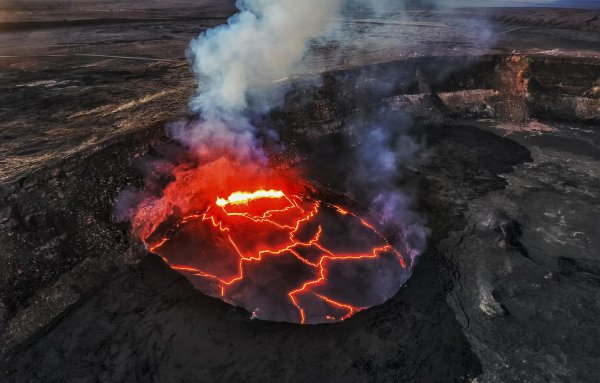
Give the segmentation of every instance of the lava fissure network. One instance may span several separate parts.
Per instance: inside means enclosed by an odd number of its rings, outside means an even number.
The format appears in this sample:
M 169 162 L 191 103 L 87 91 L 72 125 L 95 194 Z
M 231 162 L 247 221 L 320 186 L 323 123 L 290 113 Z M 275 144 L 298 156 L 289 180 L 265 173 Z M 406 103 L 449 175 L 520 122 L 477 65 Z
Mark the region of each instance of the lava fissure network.
M 408 279 L 410 268 L 400 251 L 368 221 L 344 207 L 317 199 L 308 188 L 295 181 L 293 176 L 272 171 L 265 172 L 223 159 L 198 167 L 182 167 L 161 198 L 152 199 L 140 205 L 134 221 L 134 228 L 153 254 L 157 254 L 174 269 L 183 274 L 202 292 L 248 310 L 254 318 L 302 323 L 327 323 L 345 320 L 360 311 L 389 299 Z

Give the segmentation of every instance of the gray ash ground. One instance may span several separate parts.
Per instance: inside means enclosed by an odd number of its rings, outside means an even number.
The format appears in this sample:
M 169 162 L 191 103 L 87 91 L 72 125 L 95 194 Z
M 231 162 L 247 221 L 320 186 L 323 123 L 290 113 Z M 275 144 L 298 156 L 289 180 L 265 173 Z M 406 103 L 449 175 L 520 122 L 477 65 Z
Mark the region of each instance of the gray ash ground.
M 43 23 L 73 11 L 59 7 L 38 20 L 40 13 L 15 12 L 1 36 L 7 50 L 0 59 L 1 115 L 0 263 L 5 267 L 0 279 L 0 382 L 166 382 L 263 381 L 392 382 L 506 381 L 600 382 L 600 274 L 598 217 L 600 213 L 600 68 L 596 11 L 504 10 L 485 18 L 499 33 L 490 56 L 470 46 L 469 57 L 459 55 L 469 44 L 456 35 L 443 44 L 434 37 L 450 24 L 408 24 L 402 32 L 422 37 L 419 56 L 397 46 L 352 53 L 344 63 L 326 51 L 308 63 L 307 74 L 329 69 L 319 87 L 290 92 L 285 105 L 262 122 L 278 129 L 293 158 L 311 169 L 310 178 L 338 190 L 348 168 L 340 165 L 351 145 L 352 121 L 375 112 L 410 114 L 416 119 L 410 134 L 425 143 L 425 150 L 411 162 L 398 182 L 415 194 L 432 233 L 408 285 L 389 301 L 335 325 L 304 326 L 251 320 L 249 313 L 200 294 L 182 277 L 131 239 L 127 225 L 113 223 L 111 212 L 115 196 L 126 185 L 141 185 L 143 176 L 135 166 L 166 140 L 162 126 L 182 116 L 194 83 L 180 52 L 197 29 L 220 23 L 231 8 L 209 7 L 209 1 L 190 12 L 184 21 L 158 20 L 153 12 L 144 21 L 110 20 L 97 8 L 69 29 Z M 117 45 L 92 43 L 94 32 L 132 35 Z M 383 91 L 369 89 L 372 78 L 394 84 Z M 136 57 L 177 62 L 73 55 L 80 53 Z M 439 22 L 440 13 L 416 12 L 419 18 Z M 166 27 L 183 29 L 178 36 L 163 33 Z M 39 58 L 30 55 L 64 54 L 69 57 Z M 389 23 L 374 29 L 394 34 Z M 481 20 L 467 11 L 466 20 Z M 440 79 L 439 68 L 451 69 Z M 69 44 L 80 39 L 76 52 Z

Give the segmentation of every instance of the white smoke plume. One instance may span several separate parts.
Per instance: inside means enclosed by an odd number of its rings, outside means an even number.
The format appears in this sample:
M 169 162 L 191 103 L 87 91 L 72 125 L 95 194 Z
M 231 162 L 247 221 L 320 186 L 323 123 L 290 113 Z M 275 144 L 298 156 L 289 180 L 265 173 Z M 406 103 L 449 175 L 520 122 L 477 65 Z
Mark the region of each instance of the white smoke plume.
M 264 90 L 266 84 L 293 74 L 294 67 L 304 55 L 308 41 L 325 33 L 331 21 L 338 13 L 342 0 L 238 0 L 236 5 L 240 12 L 230 18 L 226 24 L 207 30 L 191 42 L 188 48 L 188 54 L 198 81 L 198 92 L 190 103 L 191 110 L 199 116 L 199 121 L 175 124 L 170 127 L 171 136 L 186 145 L 201 159 L 211 155 L 232 154 L 241 160 L 251 159 L 255 161 L 265 160 L 256 138 L 256 128 L 248 121 L 249 103 L 253 98 L 268 111 L 271 106 Z
M 205 157 L 208 148 L 213 154 L 220 149 L 233 153 L 238 157 L 259 159 L 264 157 L 256 140 L 256 128 L 247 120 L 253 106 L 261 108 L 260 112 L 268 112 L 277 100 L 272 99 L 268 91 L 277 87 L 269 87 L 274 81 L 287 78 L 296 72 L 297 65 L 305 55 L 309 41 L 328 36 L 340 22 L 343 7 L 368 7 L 377 13 L 388 14 L 394 9 L 400 10 L 415 4 L 435 7 L 445 3 L 438 0 L 239 0 L 235 3 L 239 11 L 224 24 L 201 33 L 188 47 L 188 54 L 198 81 L 198 91 L 190 102 L 191 110 L 199 116 L 199 121 L 171 126 L 171 136 L 186 145 L 200 157 Z M 341 36 L 342 40 L 349 37 Z
M 191 103 L 192 109 L 203 114 L 207 119 L 237 116 L 242 115 L 248 106 L 248 99 L 252 96 L 250 85 L 268 82 L 292 75 L 295 64 L 304 56 L 307 41 L 325 33 L 331 21 L 338 13 L 341 0 L 240 0 L 237 5 L 241 11 L 229 19 L 227 24 L 208 30 L 192 41 L 189 47 L 189 53 L 193 61 L 193 68 L 198 77 L 199 91 Z

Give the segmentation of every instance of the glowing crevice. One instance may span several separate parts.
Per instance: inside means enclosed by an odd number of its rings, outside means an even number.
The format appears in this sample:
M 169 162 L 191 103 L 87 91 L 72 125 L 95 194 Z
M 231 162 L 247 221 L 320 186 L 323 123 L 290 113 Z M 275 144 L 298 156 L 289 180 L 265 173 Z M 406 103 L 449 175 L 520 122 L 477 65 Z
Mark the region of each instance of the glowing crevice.
M 296 237 L 302 226 L 310 222 L 319 213 L 323 203 L 310 198 L 297 195 L 288 196 L 283 191 L 259 189 L 253 192 L 237 191 L 230 194 L 228 198 L 217 198 L 213 205 L 209 205 L 203 213 L 186 215 L 163 237 L 148 247 L 151 252 L 159 254 L 174 270 L 189 273 L 193 276 L 210 280 L 218 284 L 221 296 L 226 297 L 228 289 L 245 279 L 244 266 L 250 263 L 261 263 L 265 256 L 280 256 L 284 254 L 290 254 L 308 267 L 315 270 L 316 277 L 303 283 L 298 287 L 288 292 L 289 300 L 297 309 L 300 324 L 306 322 L 306 311 L 298 301 L 299 296 L 311 295 L 344 314 L 338 317 L 327 314 L 323 318 L 330 321 L 345 320 L 363 309 L 334 299 L 322 293 L 316 293 L 314 289 L 327 281 L 328 270 L 327 264 L 335 262 L 353 262 L 377 258 L 384 253 L 393 253 L 397 258 L 402 268 L 406 269 L 406 263 L 401 253 L 396 249 L 367 221 L 355 214 L 339 206 L 324 204 L 334 210 L 341 216 L 348 216 L 359 221 L 362 226 L 377 236 L 384 245 L 375 247 L 368 252 L 357 254 L 338 254 L 322 244 L 323 227 L 319 224 L 315 233 L 310 239 L 303 242 Z M 160 250 L 173 239 L 171 238 L 182 226 L 195 220 L 208 223 L 216 230 L 220 231 L 230 244 L 232 250 L 239 258 L 237 274 L 228 278 L 209 273 L 196 267 L 175 264 Z M 246 253 L 237 239 L 231 237 L 231 228 L 225 219 L 233 217 L 256 223 L 269 225 L 275 230 L 284 230 L 289 234 L 289 245 L 274 248 L 265 243 L 266 248 L 261 248 L 251 253 Z M 249 207 L 252 203 L 261 200 L 275 200 L 286 201 L 286 206 L 276 209 L 268 209 L 260 213 L 251 212 Z M 320 251 L 318 261 L 312 261 L 302 256 L 299 249 L 312 247 Z M 298 216 L 293 222 L 277 222 L 276 215 L 289 212 L 297 210 Z M 307 210 L 301 206 L 301 201 L 311 201 L 313 207 Z M 235 207 L 239 211 L 230 211 Z

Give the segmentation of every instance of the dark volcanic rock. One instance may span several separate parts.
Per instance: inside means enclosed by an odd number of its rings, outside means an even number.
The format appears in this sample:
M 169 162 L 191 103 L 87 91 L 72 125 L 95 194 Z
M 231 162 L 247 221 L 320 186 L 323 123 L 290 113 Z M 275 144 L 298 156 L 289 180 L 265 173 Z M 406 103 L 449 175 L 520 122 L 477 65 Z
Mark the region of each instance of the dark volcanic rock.
M 387 303 L 364 312 L 341 324 L 320 326 L 301 326 L 252 321 L 249 314 L 197 293 L 182 277 L 171 271 L 157 258 L 150 256 L 137 270 L 117 275 L 113 281 L 68 313 L 57 325 L 4 361 L 5 380 L 60 381 L 85 378 L 107 381 L 143 381 L 153 377 L 159 381 L 181 380 L 186 381 L 253 381 L 268 380 L 304 381 L 308 380 L 345 381 L 433 381 L 464 380 L 479 374 L 479 364 L 464 339 L 445 300 L 446 292 L 458 282 L 454 277 L 457 268 L 451 261 L 456 255 L 433 246 L 422 258 L 408 287 Z M 503 187 L 505 182 L 497 174 L 510 171 L 513 165 L 529 159 L 528 151 L 512 141 L 469 127 L 445 128 L 425 127 L 433 158 L 424 170 L 428 176 L 423 181 L 422 198 L 431 213 L 433 243 L 445 237 L 452 228 L 462 226 L 464 202 Z M 29 369 L 31 361 L 41 359 L 43 368 Z M 457 197 L 457 191 L 467 194 Z
M 139 245 L 131 240 L 126 225 L 116 225 L 112 218 L 112 207 L 115 197 L 126 184 L 137 184 L 141 181 L 134 164 L 139 152 L 145 153 L 152 144 L 158 143 L 163 135 L 162 125 L 156 129 L 150 129 L 119 140 L 98 152 L 93 150 L 65 159 L 50 169 L 41 169 L 6 187 L 1 194 L 3 220 L 0 224 L 0 246 L 4 271 L 0 279 L 0 299 L 2 303 L 2 318 L 7 321 L 0 339 L 0 350 L 3 352 L 45 326 L 71 304 L 76 303 L 83 294 L 99 286 L 117 270 L 125 268 L 140 259 Z
M 478 379 L 491 382 L 520 381 L 563 381 L 596 382 L 600 377 L 596 366 L 600 361 L 600 355 L 595 346 L 600 338 L 598 308 L 598 254 L 600 231 L 595 221 L 600 213 L 600 158 L 597 145 L 595 151 L 582 152 L 569 143 L 570 139 L 578 140 L 580 149 L 589 139 L 599 142 L 598 131 L 564 127 L 540 136 L 526 131 L 512 133 L 510 137 L 531 150 L 532 162 L 517 165 L 515 171 L 503 176 L 506 187 L 466 201 L 466 225 L 454 231 L 436 247 L 444 252 L 452 251 L 461 285 L 449 296 L 466 333 L 486 372 Z
M 444 272 L 429 262 L 423 262 L 411 285 L 395 298 L 383 305 L 364 312 L 341 324 L 308 326 L 251 321 L 249 313 L 231 307 L 218 300 L 201 295 L 183 277 L 172 271 L 156 257 L 150 255 L 138 269 L 120 276 L 69 314 L 40 340 L 26 347 L 16 356 L 4 364 L 2 380 L 8 382 L 35 381 L 51 382 L 78 381 L 139 381 L 240 382 L 282 381 L 296 382 L 317 381 L 339 382 L 462 381 L 479 373 L 479 364 L 471 352 L 444 299 L 437 275 Z M 36 360 L 37 368 L 30 369 L 32 359 Z

